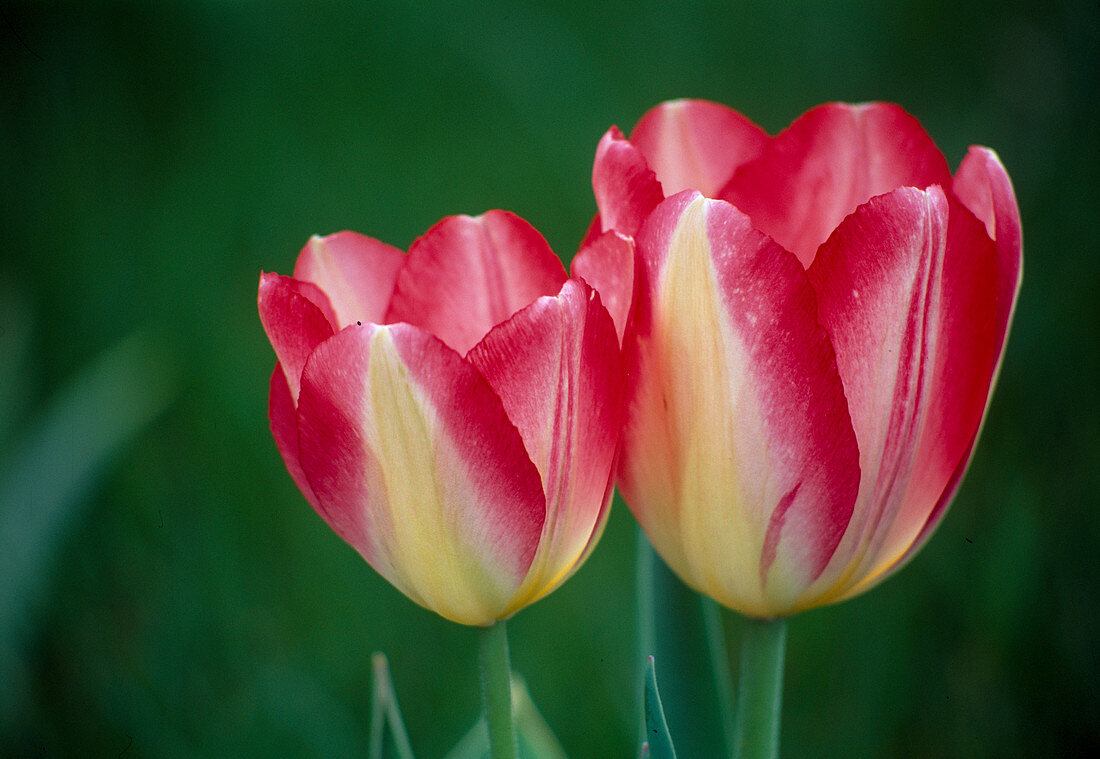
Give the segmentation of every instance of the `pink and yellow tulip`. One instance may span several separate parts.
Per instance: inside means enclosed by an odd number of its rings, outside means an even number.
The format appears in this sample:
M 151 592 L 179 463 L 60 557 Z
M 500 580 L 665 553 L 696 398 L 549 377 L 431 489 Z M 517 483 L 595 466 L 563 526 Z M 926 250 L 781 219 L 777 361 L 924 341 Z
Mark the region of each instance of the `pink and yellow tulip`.
M 953 178 L 944 157 L 914 118 L 892 104 L 826 105 L 811 110 L 774 138 L 731 109 L 699 100 L 659 105 L 643 117 L 628 140 L 613 127 L 599 144 L 592 177 L 599 213 L 590 235 L 613 230 L 636 241 L 636 259 L 590 257 L 590 281 L 608 297 L 623 300 L 632 286 L 634 304 L 625 328 L 626 404 L 618 484 L 629 506 L 664 560 L 692 587 L 747 615 L 769 618 L 849 598 L 881 581 L 916 552 L 939 523 L 970 459 L 1000 363 L 1021 276 L 1021 225 L 1009 177 L 993 152 L 972 147 Z
M 271 379 L 269 415 L 275 440 L 293 479 L 320 516 L 390 582 L 417 603 L 455 622 L 484 626 L 505 618 L 558 587 L 581 563 L 597 541 L 607 515 L 621 419 L 622 380 L 619 339 L 598 294 L 579 278 L 570 278 L 543 238 L 525 220 L 496 210 L 482 216 L 445 218 L 415 242 L 407 253 L 350 231 L 308 241 L 290 277 L 262 273 L 258 299 L 261 320 L 279 360 Z M 600 250 L 616 243 L 611 234 L 590 247 Z

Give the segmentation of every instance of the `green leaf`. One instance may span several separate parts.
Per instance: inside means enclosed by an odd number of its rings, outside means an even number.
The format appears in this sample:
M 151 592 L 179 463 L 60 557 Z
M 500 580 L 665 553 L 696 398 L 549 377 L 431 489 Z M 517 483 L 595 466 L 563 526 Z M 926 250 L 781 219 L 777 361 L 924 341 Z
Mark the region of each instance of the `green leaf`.
M 645 684 L 645 714 L 648 751 L 644 743 L 642 749 L 642 756 L 648 756 L 654 759 L 675 759 L 676 755 L 666 721 L 658 689 L 655 672 L 655 662 L 653 656 L 649 656 L 647 662 Z
M 375 652 L 372 656 L 372 668 L 373 678 L 369 759 L 386 759 L 393 756 L 399 759 L 413 759 L 413 753 L 397 700 L 396 694 L 386 657 L 382 652 Z
M 684 584 L 657 555 L 639 527 L 637 545 L 637 571 L 639 622 L 639 647 L 637 660 L 640 668 L 650 654 L 662 660 L 662 693 L 665 699 L 665 718 L 678 739 L 679 749 L 687 756 L 716 757 L 729 756 L 732 748 L 732 689 L 721 612 L 713 602 L 708 602 Z M 644 694 L 644 673 L 640 673 L 643 685 L 638 691 Z
M 36 622 L 39 607 L 48 590 L 50 567 L 67 533 L 91 501 L 88 494 L 115 461 L 120 450 L 149 426 L 174 401 L 179 387 L 173 362 L 162 335 L 140 329 L 105 351 L 71 377 L 28 426 L 21 438 L 6 445 L 0 467 L 0 577 L 0 670 L 6 674 L 0 685 L 0 732 L 4 732 L 20 707 L 26 663 L 23 648 Z
M 511 681 L 511 697 L 520 759 L 567 759 L 567 755 L 551 729 L 535 705 L 522 678 L 513 673 Z M 447 759 L 489 759 L 490 753 L 486 724 L 483 715 L 444 758 Z

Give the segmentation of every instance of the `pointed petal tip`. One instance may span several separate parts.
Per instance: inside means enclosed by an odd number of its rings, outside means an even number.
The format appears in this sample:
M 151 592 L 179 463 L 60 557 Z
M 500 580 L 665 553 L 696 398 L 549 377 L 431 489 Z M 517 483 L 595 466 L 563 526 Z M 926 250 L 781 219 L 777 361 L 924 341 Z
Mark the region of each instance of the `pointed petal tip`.
M 602 305 L 606 308 L 614 323 L 621 345 L 633 300 L 635 243 L 633 239 L 614 230 L 609 231 L 586 239 L 571 265 L 572 276 L 581 278 L 586 284 L 598 292 Z

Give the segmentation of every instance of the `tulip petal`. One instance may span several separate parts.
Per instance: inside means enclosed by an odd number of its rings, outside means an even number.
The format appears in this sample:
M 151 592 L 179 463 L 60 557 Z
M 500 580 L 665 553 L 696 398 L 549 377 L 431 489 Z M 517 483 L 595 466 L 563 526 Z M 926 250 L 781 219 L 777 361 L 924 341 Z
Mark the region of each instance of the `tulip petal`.
M 831 566 L 806 602 L 813 603 L 815 593 L 844 592 L 878 569 L 887 536 L 904 512 L 903 505 L 919 456 L 920 442 L 937 395 L 954 392 L 948 387 L 937 387 L 933 380 L 943 328 L 942 297 L 948 234 L 948 201 L 938 186 L 925 191 L 905 187 L 872 199 L 845 220 L 822 247 L 807 273 L 817 293 L 821 323 L 831 335 L 860 451 L 861 490 L 849 528 Z M 935 501 L 924 500 L 922 520 Z
M 997 354 L 1001 355 L 1022 279 L 1022 230 L 1018 207 L 1010 179 L 996 154 L 987 148 L 972 147 L 960 165 L 952 187 L 953 194 L 985 225 L 988 236 L 996 243 L 996 261 L 987 263 L 988 270 L 984 273 L 992 279 L 983 280 L 996 282 Z
M 270 379 L 269 412 L 269 424 L 278 449 L 293 480 L 315 511 L 319 509 L 318 501 L 300 463 L 296 401 L 292 395 L 282 366 L 277 364 Z
M 645 219 L 664 197 L 661 187 L 643 155 L 616 127 L 612 127 L 602 138 L 597 149 L 593 169 L 592 182 L 598 210 L 598 219 L 604 232 L 613 229 L 625 235 L 634 236 Z
M 751 217 L 754 226 L 797 255 L 805 268 L 810 265 L 818 248 L 847 215 L 871 198 L 903 186 L 923 188 L 936 183 L 948 187 L 951 179 L 947 162 L 917 120 L 893 104 L 874 103 L 862 105 L 828 104 L 809 110 L 770 142 L 759 159 L 741 166 L 718 196 L 731 202 Z
M 296 279 L 313 283 L 327 294 L 336 319 L 332 326 L 337 330 L 357 322 L 382 322 L 392 295 L 398 272 L 406 257 L 401 250 L 360 234 L 344 231 L 324 237 L 313 236 L 302 250 L 296 263 L 294 274 Z
M 573 276 L 582 278 L 599 292 L 601 300 L 613 320 L 621 344 L 633 299 L 635 246 L 633 239 L 612 230 L 583 243 L 581 249 L 570 264 Z
M 499 400 L 475 368 L 433 336 L 407 324 L 350 326 L 317 348 L 306 365 L 299 402 L 299 432 L 302 463 L 326 521 L 391 583 L 419 604 L 462 624 L 487 625 L 500 617 L 524 579 L 534 557 L 546 513 L 539 475 Z
M 978 212 L 978 219 L 957 204 L 952 205 L 944 279 L 940 344 L 933 381 L 934 397 L 913 480 L 902 515 L 888 537 L 883 551 L 888 557 L 900 555 L 898 566 L 919 550 L 937 526 L 956 491 L 973 452 L 997 377 L 1021 281 L 1022 265 L 1022 242 L 1018 209 L 1008 176 L 992 151 L 973 147 L 957 174 L 955 191 L 962 191 L 962 200 Z M 930 513 L 912 505 L 935 503 Z M 980 201 L 983 184 L 988 194 L 986 204 Z
M 292 400 L 296 403 L 299 393 L 300 378 L 308 356 L 317 345 L 333 334 L 332 310 L 326 295 L 313 284 L 272 273 L 262 273 L 259 286 L 258 307 L 261 321 L 285 374 Z
M 786 610 L 825 567 L 847 526 L 858 486 L 858 453 L 830 342 L 818 323 L 813 292 L 798 259 L 753 229 L 747 216 L 723 201 L 706 200 L 696 193 L 683 193 L 661 203 L 639 235 L 638 295 L 627 339 L 626 373 L 630 380 L 619 487 L 660 554 L 688 582 L 725 605 L 762 617 Z
M 435 335 L 463 356 L 496 325 L 539 297 L 556 294 L 567 277 L 563 266 L 540 234 L 523 219 L 505 211 L 491 211 L 479 217 L 455 216 L 443 219 L 413 243 L 400 273 L 386 322 L 405 322 L 418 326 Z
M 691 188 L 713 198 L 730 179 L 738 166 L 757 157 L 768 141 L 768 136 L 763 130 L 741 114 L 723 105 L 703 100 L 677 100 L 664 103 L 650 110 L 639 120 L 630 137 L 631 143 L 639 149 L 654 172 L 666 197 Z
M 621 418 L 622 377 L 618 341 L 612 321 L 595 290 L 579 280 L 567 280 L 557 297 L 542 297 L 494 329 L 468 355 L 468 360 L 481 372 L 501 400 L 508 415 L 518 429 L 530 457 L 539 470 L 546 499 L 546 515 L 540 546 L 523 587 L 513 600 L 509 610 L 521 608 L 556 588 L 577 568 L 592 535 L 600 529 L 608 501 L 608 477 L 617 448 Z

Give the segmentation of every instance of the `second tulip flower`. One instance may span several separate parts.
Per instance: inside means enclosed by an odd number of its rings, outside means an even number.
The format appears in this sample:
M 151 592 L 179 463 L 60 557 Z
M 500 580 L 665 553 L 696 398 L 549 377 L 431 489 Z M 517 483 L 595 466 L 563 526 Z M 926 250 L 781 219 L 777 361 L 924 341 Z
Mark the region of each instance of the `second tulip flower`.
M 621 259 L 594 260 L 591 281 L 606 292 L 633 290 L 633 307 L 624 342 L 628 394 L 618 481 L 625 499 L 663 559 L 690 585 L 734 610 L 765 619 L 854 596 L 886 577 L 919 549 L 941 519 L 971 456 L 1002 354 L 1022 271 L 1020 221 L 1009 177 L 992 151 L 973 147 L 955 175 L 918 122 L 895 105 L 830 105 L 811 110 L 774 138 L 731 109 L 704 101 L 677 101 L 657 107 L 643 117 L 628 140 L 613 127 L 600 143 L 592 176 L 599 213 L 591 234 L 612 229 L 637 240 L 636 267 Z

